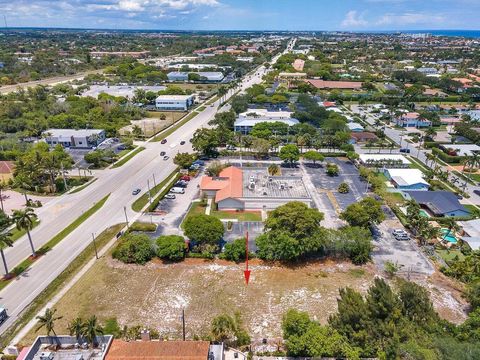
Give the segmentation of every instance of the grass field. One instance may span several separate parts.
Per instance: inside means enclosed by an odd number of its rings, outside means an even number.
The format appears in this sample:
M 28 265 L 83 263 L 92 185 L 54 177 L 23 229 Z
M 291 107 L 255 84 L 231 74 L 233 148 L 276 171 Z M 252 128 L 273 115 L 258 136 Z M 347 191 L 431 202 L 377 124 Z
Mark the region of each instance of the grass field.
M 324 324 L 330 314 L 335 312 L 338 289 L 347 286 L 365 292 L 373 279 L 372 266 L 356 267 L 348 263 L 333 263 L 327 262 L 307 264 L 296 267 L 282 267 L 265 264 L 256 260 L 251 263 L 252 274 L 249 286 L 245 286 L 243 276 L 244 265 L 217 261 L 207 261 L 200 259 L 189 259 L 181 263 L 165 265 L 158 260 L 145 266 L 128 266 L 106 257 L 99 260 L 87 273 L 60 301 L 55 307 L 63 318 L 55 323 L 57 333 L 66 333 L 68 322 L 78 316 L 85 318 L 95 313 L 101 321 L 115 316 L 122 325 L 140 325 L 151 326 L 170 338 L 179 338 L 181 326 L 180 313 L 185 308 L 188 339 L 195 335 L 206 335 L 211 319 L 219 313 L 240 311 L 253 338 L 277 336 L 281 334 L 280 324 L 283 313 L 293 307 L 309 312 Z M 37 334 L 32 332 L 24 342 L 30 342 Z
M 167 130 L 156 136 L 154 138 L 152 141 L 156 142 L 160 141 L 164 139 L 170 135 L 186 123 L 197 115 L 198 115 L 198 112 L 194 111 L 189 114 L 189 115 L 185 116 L 182 120 L 173 125 Z
M 220 219 L 235 219 L 239 221 L 262 221 L 261 212 L 257 211 L 243 212 L 228 211 L 224 211 L 212 210 L 211 215 L 216 217 Z M 185 217 L 185 218 L 191 215 L 204 214 L 206 209 L 206 204 L 199 202 L 193 202 L 191 206 L 189 211 Z

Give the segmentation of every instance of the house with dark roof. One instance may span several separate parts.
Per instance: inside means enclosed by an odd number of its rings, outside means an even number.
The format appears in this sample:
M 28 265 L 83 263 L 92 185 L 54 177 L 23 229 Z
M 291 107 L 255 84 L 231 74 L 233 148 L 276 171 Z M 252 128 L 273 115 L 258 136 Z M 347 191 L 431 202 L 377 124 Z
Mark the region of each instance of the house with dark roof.
M 409 197 L 417 202 L 423 209 L 428 211 L 432 216 L 439 217 L 455 217 L 470 216 L 470 211 L 460 203 L 457 197 L 454 193 L 447 191 L 404 191 Z
M 352 132 L 350 136 L 351 138 L 349 141 L 350 144 L 363 143 L 367 142 L 370 140 L 374 141 L 378 140 L 378 138 L 374 133 L 366 132 Z

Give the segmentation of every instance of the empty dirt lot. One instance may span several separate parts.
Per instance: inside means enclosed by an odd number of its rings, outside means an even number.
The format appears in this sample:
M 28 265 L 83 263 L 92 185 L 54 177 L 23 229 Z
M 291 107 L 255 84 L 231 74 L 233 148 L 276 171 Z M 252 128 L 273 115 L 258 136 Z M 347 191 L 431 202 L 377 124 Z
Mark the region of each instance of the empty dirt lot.
M 281 316 L 288 308 L 296 308 L 308 312 L 318 321 L 325 323 L 330 315 L 337 310 L 336 300 L 339 288 L 349 286 L 365 293 L 376 275 L 373 263 L 359 268 L 346 262 L 319 262 L 290 268 L 267 265 L 255 260 L 251 266 L 252 274 L 249 287 L 244 286 L 243 272 L 244 265 L 218 261 L 206 261 L 198 259 L 190 259 L 177 264 L 164 264 L 159 261 L 154 261 L 144 266 L 125 265 L 108 257 L 100 260 L 60 301 L 55 307 L 63 318 L 57 322 L 55 330 L 59 334 L 67 333 L 67 323 L 77 316 L 85 318 L 93 314 L 97 315 L 101 321 L 115 316 L 121 325 L 137 325 L 148 326 L 158 329 L 163 337 L 176 338 L 181 337 L 181 310 L 185 308 L 187 336 L 207 335 L 212 317 L 224 312 L 230 313 L 239 310 L 253 339 L 281 335 Z M 452 321 L 462 321 L 464 308 L 459 292 L 442 283 L 440 288 L 425 279 L 418 279 L 431 290 L 437 308 L 443 316 Z M 27 343 L 39 335 L 32 332 L 22 342 Z

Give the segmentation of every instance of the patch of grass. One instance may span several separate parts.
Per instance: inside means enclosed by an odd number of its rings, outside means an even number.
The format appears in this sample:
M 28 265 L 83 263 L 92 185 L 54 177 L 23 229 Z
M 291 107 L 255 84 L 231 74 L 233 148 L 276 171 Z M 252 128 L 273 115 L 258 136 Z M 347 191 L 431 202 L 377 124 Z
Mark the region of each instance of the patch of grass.
M 444 249 L 437 249 L 436 252 L 446 263 L 449 263 L 453 261 L 458 257 L 459 260 L 463 260 L 465 257 L 461 251 L 456 249 L 452 250 Z
M 130 225 L 129 230 L 130 232 L 134 231 L 141 232 L 155 232 L 157 228 L 157 225 L 152 223 L 148 223 L 136 221 L 134 223 Z
M 196 109 L 197 112 L 201 112 L 205 110 L 206 108 L 206 106 L 202 106 Z
M 220 219 L 236 219 L 239 221 L 262 221 L 261 212 L 253 212 L 243 211 L 236 212 L 220 211 L 216 210 L 211 212 L 211 215 L 216 217 Z
M 149 201 L 149 195 L 148 191 L 147 191 L 134 202 L 131 207 L 133 211 L 138 212 L 139 212 L 146 206 Z M 175 169 L 171 174 L 160 183 L 153 187 L 150 191 L 152 198 L 156 197 L 155 196 L 165 185 L 171 181 L 174 176 L 175 176 L 179 177 L 177 173 L 178 169 Z
M 96 253 L 92 242 L 68 265 L 66 269 L 43 290 L 22 313 L 18 320 L 0 336 L 0 344 L 7 344 L 13 339 L 17 332 L 25 326 L 46 304 L 60 289 L 63 285 L 72 279 L 78 272 Z M 113 226 L 103 231 L 96 239 L 97 249 L 102 249 L 116 234 L 120 232 L 125 225 L 122 223 Z
M 172 125 L 165 131 L 156 136 L 152 139 L 153 142 L 157 142 L 163 140 L 189 121 L 199 113 L 197 111 L 193 111 L 188 115 L 178 122 Z
M 144 150 L 145 150 L 145 147 L 138 147 L 128 155 L 124 157 L 118 161 L 114 163 L 111 167 L 114 168 L 118 168 L 118 167 L 122 166 L 139 153 Z
M 122 150 L 117 154 L 116 155 L 116 156 L 119 160 L 121 158 L 136 148 L 138 147 L 136 145 L 132 145 L 132 147 L 127 149 Z
M 71 194 L 76 193 L 81 191 L 90 185 L 98 179 L 96 178 L 94 178 L 94 179 L 87 183 L 81 186 L 75 188 L 68 193 Z
M 364 277 L 366 273 L 364 269 L 359 268 L 355 268 L 353 269 L 349 269 L 348 273 L 354 277 L 355 278 L 360 278 Z
M 480 217 L 480 210 L 477 206 L 469 204 L 464 204 L 465 208 L 467 208 L 473 216 L 477 218 Z

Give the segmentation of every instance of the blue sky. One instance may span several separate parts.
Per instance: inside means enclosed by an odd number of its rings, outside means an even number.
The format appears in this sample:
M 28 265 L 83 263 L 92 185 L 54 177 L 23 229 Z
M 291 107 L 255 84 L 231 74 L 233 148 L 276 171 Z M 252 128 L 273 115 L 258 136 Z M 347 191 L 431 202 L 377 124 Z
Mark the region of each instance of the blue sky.
M 480 0 L 0 0 L 0 14 L 6 14 L 8 26 L 69 27 L 127 29 L 223 30 L 352 30 L 356 31 L 367 30 L 474 29 L 480 28 L 478 20 L 480 13 Z M 4 25 L 0 15 L 0 26 Z

